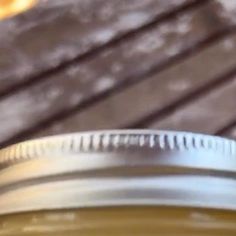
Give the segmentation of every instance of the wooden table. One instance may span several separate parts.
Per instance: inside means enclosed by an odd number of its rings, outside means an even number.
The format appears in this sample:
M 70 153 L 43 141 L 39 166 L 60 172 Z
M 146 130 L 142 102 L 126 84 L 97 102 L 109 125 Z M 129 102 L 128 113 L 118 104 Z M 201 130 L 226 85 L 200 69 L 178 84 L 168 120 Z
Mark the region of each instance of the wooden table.
M 61 0 L 45 1 L 41 0 L 36 7 L 25 13 L 0 22 L 0 145 L 4 146 L 25 139 L 55 134 L 98 129 L 140 128 L 182 130 L 236 137 L 236 2 L 229 0 L 74 0 Z

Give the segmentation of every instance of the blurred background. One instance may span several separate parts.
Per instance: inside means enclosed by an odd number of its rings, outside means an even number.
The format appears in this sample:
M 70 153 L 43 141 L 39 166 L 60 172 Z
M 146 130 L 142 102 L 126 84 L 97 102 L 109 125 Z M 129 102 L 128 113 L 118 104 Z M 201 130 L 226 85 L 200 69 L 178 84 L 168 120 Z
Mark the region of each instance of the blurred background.
M 236 138 L 236 1 L 232 0 L 0 0 L 0 143 L 1 147 L 27 139 L 63 133 L 101 129 L 140 128 L 193 131 Z

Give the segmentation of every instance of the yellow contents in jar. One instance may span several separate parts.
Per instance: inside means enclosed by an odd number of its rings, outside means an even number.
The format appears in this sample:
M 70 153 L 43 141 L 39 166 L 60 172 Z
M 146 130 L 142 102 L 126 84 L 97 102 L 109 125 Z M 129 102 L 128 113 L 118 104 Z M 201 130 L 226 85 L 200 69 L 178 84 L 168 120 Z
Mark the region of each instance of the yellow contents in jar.
M 35 5 L 37 1 L 38 0 L 0 0 L 0 19 L 6 18 L 25 11 L 29 9 Z
M 61 236 L 104 236 L 108 235 L 117 236 L 166 236 L 220 236 L 224 235 L 231 236 L 236 236 L 236 211 L 206 209 L 171 207 L 154 207 L 118 207 L 92 208 L 72 210 L 48 211 L 26 213 L 4 216 L 0 216 L 0 236 L 11 236 L 15 235 L 20 236 L 34 236 L 41 235 L 48 236 L 52 235 Z

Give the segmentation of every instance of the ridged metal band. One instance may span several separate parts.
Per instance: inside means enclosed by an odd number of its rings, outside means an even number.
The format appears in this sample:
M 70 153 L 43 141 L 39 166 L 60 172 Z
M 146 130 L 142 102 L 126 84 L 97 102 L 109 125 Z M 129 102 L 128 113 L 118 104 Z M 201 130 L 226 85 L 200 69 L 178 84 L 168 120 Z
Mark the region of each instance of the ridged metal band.
M 236 209 L 236 141 L 212 136 L 180 132 L 141 130 L 114 130 L 108 131 L 78 133 L 45 138 L 17 144 L 0 151 L 0 214 L 37 210 L 102 206 L 135 205 L 167 205 L 205 207 L 232 209 Z
M 166 151 L 172 150 L 175 151 L 187 151 L 191 150 L 193 151 L 206 150 L 213 151 L 217 153 L 219 152 L 224 155 L 236 157 L 236 142 L 232 140 L 208 135 L 196 134 L 185 132 L 158 131 L 144 130 L 136 130 L 138 131 L 125 130 L 121 131 L 116 130 L 112 131 L 103 131 L 78 133 L 42 138 L 13 145 L 0 151 L 0 168 L 1 168 L 21 162 L 41 157 L 44 155 L 56 153 L 60 152 L 62 154 L 69 154 L 90 152 L 105 152 L 109 151 L 114 152 L 124 149 L 134 148 L 141 149 L 147 148 L 150 149 L 156 149 Z

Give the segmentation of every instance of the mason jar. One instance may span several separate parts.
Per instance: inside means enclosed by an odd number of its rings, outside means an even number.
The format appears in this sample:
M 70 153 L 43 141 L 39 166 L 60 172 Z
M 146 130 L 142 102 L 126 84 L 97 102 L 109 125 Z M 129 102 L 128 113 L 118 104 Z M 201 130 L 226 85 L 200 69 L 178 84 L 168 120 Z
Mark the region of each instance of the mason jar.
M 152 235 L 159 236 L 236 236 L 236 145 L 235 141 L 212 136 L 180 132 L 152 131 L 148 130 L 118 130 L 69 134 L 44 138 L 16 144 L 0 151 L 0 236 L 32 236 L 43 235 L 72 236 L 76 235 L 91 236 L 109 235 L 120 236 L 148 236 Z

